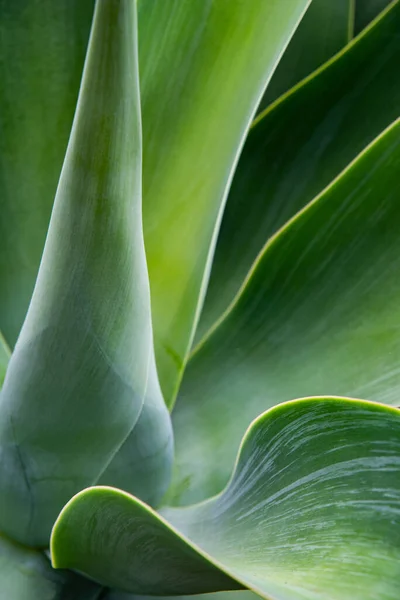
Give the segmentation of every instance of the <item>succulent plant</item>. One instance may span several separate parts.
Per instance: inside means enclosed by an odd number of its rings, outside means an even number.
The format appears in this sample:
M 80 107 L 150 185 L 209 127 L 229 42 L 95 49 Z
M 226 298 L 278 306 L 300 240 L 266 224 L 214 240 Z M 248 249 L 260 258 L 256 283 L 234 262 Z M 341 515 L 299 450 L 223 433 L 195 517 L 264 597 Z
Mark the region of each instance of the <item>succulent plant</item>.
M 269 600 L 397 600 L 400 581 L 400 333 L 400 191 L 400 0 L 96 0 L 0 0 L 0 184 L 1 202 L 0 237 L 0 596 L 12 600 L 130 600 L 145 596 L 182 596 L 219 593 L 220 600 L 251 598 L 254 593 Z

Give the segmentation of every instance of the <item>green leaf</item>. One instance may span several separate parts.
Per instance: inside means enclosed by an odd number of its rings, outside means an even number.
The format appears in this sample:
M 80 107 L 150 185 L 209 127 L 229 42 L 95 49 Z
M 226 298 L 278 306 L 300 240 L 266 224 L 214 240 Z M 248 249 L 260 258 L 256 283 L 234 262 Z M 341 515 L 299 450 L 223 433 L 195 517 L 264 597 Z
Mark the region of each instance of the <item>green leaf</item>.
M 0 389 L 1 389 L 5 376 L 8 364 L 11 354 L 10 349 L 0 330 Z
M 34 287 L 49 221 L 52 206 L 70 132 L 75 109 L 93 11 L 94 0 L 44 0 L 29 2 L 18 0 L 0 0 L 0 184 L 1 206 L 0 235 L 0 326 L 10 346 L 14 345 L 22 325 Z
M 217 569 L 265 597 L 277 600 L 377 600 L 397 600 L 400 577 L 400 526 L 398 516 L 400 501 L 400 412 L 377 404 L 347 399 L 317 398 L 286 403 L 269 411 L 254 422 L 243 440 L 233 476 L 223 493 L 201 504 L 181 509 L 164 509 L 161 517 L 126 493 L 110 488 L 93 488 L 76 495 L 62 511 L 53 530 L 51 544 L 53 565 L 77 569 L 102 582 L 135 592 L 173 593 L 174 589 L 197 591 L 207 585 L 217 588 L 222 581 L 215 581 Z M 198 566 L 188 560 L 196 551 Z M 232 586 L 231 580 L 226 577 L 225 586 Z
M 262 110 L 329 59 L 349 42 L 349 31 L 353 17 L 352 12 L 354 0 L 313 0 L 282 57 L 259 106 L 258 111 Z
M 133 428 L 142 407 L 152 346 L 150 302 L 142 232 L 141 207 L 141 136 L 137 71 L 136 24 L 136 4 L 128 0 L 101 0 L 97 7 L 76 115 L 58 189 L 41 267 L 29 311 L 8 368 L 0 403 L 0 529 L 11 537 L 29 545 L 46 545 L 56 515 L 70 497 L 85 486 L 95 483 Z
M 222 592 L 206 594 L 197 596 L 196 600 L 256 600 L 257 597 L 252 592 L 246 591 L 233 591 L 231 592 Z M 140 596 L 114 590 L 110 590 L 101 600 L 164 600 L 166 596 Z M 194 600 L 192 596 L 187 596 L 181 595 L 174 598 L 170 596 L 168 600 Z
M 400 2 L 396 3 L 375 25 L 320 71 L 272 107 L 253 125 L 245 145 L 231 188 L 219 236 L 204 307 L 196 337 L 199 341 L 231 302 L 242 284 L 251 266 L 267 240 L 290 218 L 322 190 L 385 128 L 400 114 L 400 81 L 397 75 L 400 58 Z
M 389 404 L 398 403 L 400 391 L 399 355 L 400 259 L 400 206 L 397 195 L 400 166 L 400 120 L 381 136 L 330 186 L 269 241 L 255 264 L 243 290 L 226 316 L 198 349 L 189 363 L 173 417 L 176 447 L 176 473 L 171 502 L 186 503 L 196 501 L 220 490 L 227 481 L 234 457 L 233 445 L 240 442 L 244 424 L 272 405 L 298 397 L 324 394 L 361 397 Z
M 144 228 L 151 289 L 157 366 L 159 371 L 161 387 L 168 405 L 172 404 L 190 348 L 207 280 L 217 232 L 230 179 L 245 134 L 265 86 L 277 63 L 277 59 L 297 25 L 310 0 L 253 0 L 249 3 L 242 0 L 193 0 L 186 2 L 178 0 L 139 2 L 140 63 L 144 148 L 143 196 Z
M 88 580 L 73 573 L 62 571 L 55 571 L 51 566 L 49 561 L 43 553 L 26 548 L 8 540 L 4 536 L 0 536 L 0 567 L 1 589 L 2 598 L 9 600 L 96 600 L 100 598 L 101 588 Z
M 51 541 L 52 564 L 56 568 L 75 569 L 106 586 L 140 594 L 159 595 L 180 595 L 243 588 L 240 584 L 226 574 L 195 546 L 185 538 L 158 514 L 141 501 L 123 491 L 108 487 L 93 487 L 78 493 L 64 508 L 54 526 Z
M 285 45 L 310 0 L 289 0 L 283 5 L 277 0 L 256 0 L 251 11 L 239 0 L 206 1 L 153 0 L 139 3 L 140 52 L 145 145 L 144 168 L 144 218 L 154 305 L 157 361 L 161 371 L 162 386 L 170 402 L 183 369 L 201 303 L 222 206 L 239 147 L 261 93 L 276 64 L 277 55 Z M 0 7 L 6 16 L 3 48 L 5 92 L 0 105 L 4 116 L 2 150 L 5 179 L 0 181 L 2 194 L 6 199 L 7 216 L 1 238 L 1 257 L 16 256 L 12 270 L 8 260 L 0 268 L 5 291 L 0 309 L 0 322 L 14 344 L 28 305 L 44 242 L 55 188 L 69 134 L 86 44 L 93 0 L 82 2 L 61 0 L 56 4 L 43 0 L 38 8 L 35 3 L 27 9 Z M 181 234 L 190 227 L 190 238 Z M 273 31 L 265 44 L 266 31 Z M 234 94 L 235 104 L 228 101 Z M 170 275 L 164 278 L 165 267 Z
M 157 506 L 167 490 L 170 483 L 173 459 L 173 435 L 171 418 L 162 396 L 157 376 L 153 354 L 151 361 L 148 382 L 143 407 L 138 420 L 133 430 L 98 481 L 99 485 L 107 485 L 120 488 L 135 495 L 152 506 Z
M 355 0 L 355 33 L 357 34 L 371 22 L 375 17 L 389 5 L 393 3 L 392 0 Z

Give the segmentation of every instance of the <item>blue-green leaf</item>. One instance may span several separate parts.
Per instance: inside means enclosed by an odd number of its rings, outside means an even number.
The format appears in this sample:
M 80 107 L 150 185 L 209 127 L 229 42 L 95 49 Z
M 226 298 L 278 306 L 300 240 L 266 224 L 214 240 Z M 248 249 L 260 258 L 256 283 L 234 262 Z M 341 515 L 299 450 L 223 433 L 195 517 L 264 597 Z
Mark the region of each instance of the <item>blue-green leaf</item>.
M 53 564 L 57 567 L 75 568 L 104 583 L 127 591 L 161 595 L 197 593 L 208 589 L 233 589 L 236 581 L 267 598 L 277 600 L 397 600 L 400 580 L 400 411 L 377 404 L 347 399 L 317 398 L 287 403 L 273 409 L 261 416 L 252 424 L 243 440 L 233 475 L 225 490 L 219 495 L 203 503 L 180 509 L 164 509 L 160 515 L 124 492 L 110 488 L 91 488 L 75 496 L 62 511 L 53 529 L 51 545 Z
M 10 362 L 1 395 L 0 410 L 0 529 L 15 539 L 30 545 L 46 545 L 54 519 L 65 502 L 83 487 L 95 483 L 133 428 L 142 408 L 152 348 L 149 290 L 143 242 L 141 206 L 141 136 L 137 61 L 136 4 L 130 0 L 101 0 L 97 6 L 74 124 L 58 188 L 41 266 L 27 317 Z
M 14 346 L 25 316 L 33 290 L 43 249 L 52 206 L 73 120 L 93 13 L 94 0 L 0 0 L 0 189 L 1 207 L 0 230 L 0 327 L 10 347 Z
M 51 566 L 49 559 L 41 552 L 24 547 L 7 539 L 0 535 L 0 567 L 1 595 L 4 600 L 99 600 L 102 590 L 99 586 L 85 578 L 67 571 L 55 571 Z
M 221 490 L 228 479 L 234 457 L 234 449 L 243 435 L 243 425 L 274 404 L 302 396 L 329 394 L 364 398 L 397 405 L 400 393 L 400 338 L 399 334 L 400 304 L 400 236 L 400 204 L 397 199 L 400 176 L 400 120 L 398 120 L 349 166 L 341 176 L 269 241 L 258 258 L 240 294 L 224 318 L 194 354 L 188 366 L 173 416 L 176 448 L 175 483 L 171 491 L 171 502 L 182 503 L 197 501 Z
M 162 396 L 157 376 L 154 359 L 152 354 L 144 404 L 138 420 L 132 432 L 101 476 L 98 483 L 120 488 L 133 494 L 153 506 L 157 506 L 167 490 L 170 483 L 173 459 L 173 435 L 171 418 Z

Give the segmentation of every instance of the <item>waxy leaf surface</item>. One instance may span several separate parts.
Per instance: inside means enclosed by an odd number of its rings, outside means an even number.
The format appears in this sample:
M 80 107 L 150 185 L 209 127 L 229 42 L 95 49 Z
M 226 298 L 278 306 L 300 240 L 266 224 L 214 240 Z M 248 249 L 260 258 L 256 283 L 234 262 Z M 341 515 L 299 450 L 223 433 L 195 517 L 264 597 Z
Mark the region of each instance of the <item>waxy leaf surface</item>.
M 1 209 L 0 226 L 0 326 L 9 346 L 13 349 L 25 316 L 33 290 L 43 249 L 53 203 L 73 120 L 93 13 L 94 0 L 44 0 L 29 2 L 22 0 L 0 0 L 0 205 Z
M 398 76 L 398 67 L 400 63 L 400 3 L 396 2 L 386 14 L 339 56 L 306 82 L 271 108 L 253 124 L 242 153 L 232 184 L 218 239 L 209 285 L 196 337 L 198 341 L 227 307 L 242 284 L 252 264 L 266 242 L 282 225 L 322 190 L 378 135 L 400 115 L 400 80 Z
M 52 567 L 48 558 L 40 551 L 29 549 L 0 536 L 0 566 L 1 592 L 3 600 L 99 600 L 102 589 L 94 583 L 76 574 L 65 571 L 55 571 Z
M 106 584 L 131 592 L 156 594 L 195 593 L 212 589 L 234 589 L 235 581 L 254 590 L 264 597 L 276 600 L 361 600 L 397 600 L 400 577 L 400 527 L 398 517 L 400 502 L 400 414 L 398 410 L 367 402 L 346 399 L 316 398 L 287 403 L 273 409 L 258 418 L 249 429 L 242 443 L 232 478 L 222 494 L 201 504 L 179 509 L 164 509 L 159 515 L 133 497 L 113 488 L 92 488 L 80 493 L 69 502 L 60 515 L 53 530 L 51 547 L 53 564 L 57 567 L 75 568 Z
M 173 417 L 176 444 L 175 481 L 170 498 L 171 502 L 186 503 L 205 498 L 221 489 L 228 479 L 234 457 L 233 444 L 238 444 L 243 434 L 244 424 L 272 405 L 301 396 L 328 394 L 363 398 L 397 405 L 400 392 L 400 339 L 399 335 L 400 277 L 400 239 L 398 233 L 400 225 L 399 183 L 400 161 L 400 122 L 398 121 L 383 134 L 329 187 L 270 240 L 256 263 L 240 295 L 225 317 L 194 354 L 188 366 Z
M 135 495 L 152 506 L 157 506 L 167 490 L 170 483 L 173 459 L 173 434 L 170 414 L 164 402 L 157 376 L 154 359 L 152 354 L 150 365 L 147 386 L 142 410 L 133 430 L 99 479 L 99 485 L 106 485 L 120 488 Z
M 260 98 L 281 54 L 309 3 L 309 0 L 254 0 L 247 2 L 240 0 L 149 0 L 138 3 L 139 17 L 139 47 L 143 135 L 143 204 L 144 232 L 150 280 L 156 357 L 162 391 L 168 405 L 172 404 L 183 372 L 201 306 L 218 228 L 231 175 L 247 130 Z
M 141 412 L 147 382 L 152 343 L 149 291 L 142 233 L 141 197 L 141 139 L 136 38 L 136 4 L 128 0 L 102 0 L 97 6 L 74 124 L 58 188 L 43 257 L 30 308 L 7 371 L 0 402 L 0 530 L 28 545 L 46 546 L 54 519 L 67 500 L 81 488 L 96 482 L 132 429 Z

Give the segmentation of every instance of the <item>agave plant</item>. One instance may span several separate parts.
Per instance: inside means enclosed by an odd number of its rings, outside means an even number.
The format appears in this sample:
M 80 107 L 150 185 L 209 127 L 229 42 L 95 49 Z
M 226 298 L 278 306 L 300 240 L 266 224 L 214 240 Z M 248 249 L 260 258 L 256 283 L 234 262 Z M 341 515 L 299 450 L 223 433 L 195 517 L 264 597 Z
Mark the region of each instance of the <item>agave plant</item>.
M 126 600 L 144 596 L 180 596 L 220 592 L 240 600 L 255 593 L 270 600 L 398 600 L 400 577 L 400 357 L 400 195 L 400 0 L 96 0 L 0 0 L 0 188 L 1 192 L 0 313 L 0 597 L 12 600 Z

